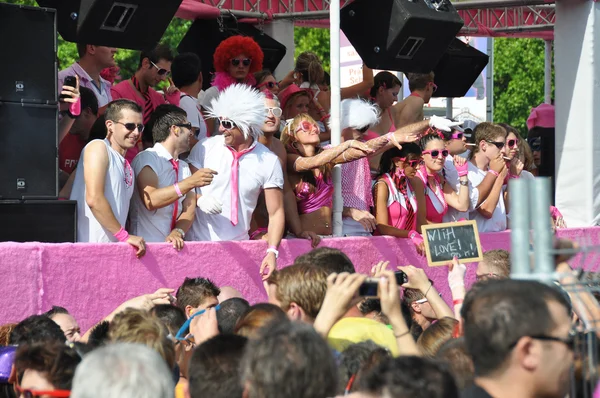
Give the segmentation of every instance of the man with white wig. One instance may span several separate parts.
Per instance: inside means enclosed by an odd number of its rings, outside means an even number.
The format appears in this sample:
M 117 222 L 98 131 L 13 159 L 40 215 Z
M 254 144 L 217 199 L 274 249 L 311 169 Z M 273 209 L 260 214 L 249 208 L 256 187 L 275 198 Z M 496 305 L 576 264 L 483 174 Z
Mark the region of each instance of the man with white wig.
M 192 172 L 206 167 L 217 172 L 211 184 L 196 190 L 198 195 L 196 215 L 191 234 L 191 240 L 212 241 L 247 240 L 253 211 L 256 207 L 259 195 L 263 190 L 269 219 L 268 226 L 268 247 L 259 272 L 265 280 L 268 276 L 264 271 L 268 266 L 269 274 L 275 270 L 278 248 L 284 232 L 285 220 L 283 202 L 283 188 L 284 180 L 281 166 L 277 156 L 258 141 L 265 118 L 264 94 L 257 91 L 246 85 L 234 84 L 222 91 L 218 98 L 212 100 L 207 115 L 218 121 L 220 135 L 202 140 L 192 150 L 188 158 Z

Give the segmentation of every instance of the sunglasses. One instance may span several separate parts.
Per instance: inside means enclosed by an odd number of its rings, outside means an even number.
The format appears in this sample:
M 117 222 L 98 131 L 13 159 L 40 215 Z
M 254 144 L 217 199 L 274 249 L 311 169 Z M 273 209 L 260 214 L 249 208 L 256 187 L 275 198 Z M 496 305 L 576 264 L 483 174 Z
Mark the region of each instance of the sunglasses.
M 185 336 L 185 332 L 188 331 L 192 320 L 196 317 L 203 314 L 207 311 L 207 309 L 203 309 L 203 310 L 198 311 L 188 318 L 178 331 L 174 338 L 174 339 L 182 341 L 188 340 Z M 214 307 L 215 311 L 220 311 L 221 307 L 222 306 L 218 305 Z
M 369 128 L 369 126 L 365 126 L 365 127 L 359 129 L 355 129 L 360 133 L 365 133 Z
M 256 88 L 266 87 L 271 90 L 275 88 L 279 88 L 279 82 L 269 81 L 268 82 L 264 82 L 258 85 L 257 86 Z M 237 66 L 236 64 L 235 66 Z
M 234 58 L 235 59 L 231 59 L 231 64 L 236 67 L 240 65 L 241 62 L 244 67 L 248 67 L 251 63 L 253 61 L 249 58 L 240 59 Z
M 421 163 L 421 161 L 420 159 L 416 159 L 408 160 L 405 158 L 399 158 L 399 160 L 409 165 L 409 167 L 415 168 L 417 166 Z
M 517 146 L 518 144 L 518 139 L 511 139 L 507 141 L 507 144 L 509 148 L 513 148 Z
M 270 112 L 274 117 L 281 117 L 282 115 L 282 109 L 278 107 L 270 107 L 266 108 L 267 112 L 267 116 Z
M 422 154 L 429 154 L 434 158 L 438 158 L 440 154 L 444 157 L 444 158 L 448 156 L 449 152 L 448 150 L 434 150 L 430 151 L 423 151 Z
M 175 126 L 188 129 L 188 130 L 192 130 L 193 127 L 191 123 L 187 122 L 189 123 L 181 124 L 175 124 Z
M 435 83 L 431 82 L 432 88 L 433 88 L 432 91 L 434 93 L 437 91 L 438 87 Z
M 163 68 L 161 68 L 154 63 L 155 62 L 150 61 L 151 63 L 158 71 L 157 73 L 161 76 L 168 76 L 170 73 L 171 72 Z
M 451 139 L 462 139 L 464 135 L 464 133 L 460 132 L 458 133 L 454 133 L 451 135 Z
M 529 336 L 531 339 L 545 341 L 559 342 L 567 346 L 570 351 L 574 350 L 576 335 L 575 331 L 571 331 L 568 337 L 564 339 L 559 337 L 543 335 L 537 335 Z M 520 339 L 510 345 L 511 349 L 515 347 Z
M 124 123 L 116 121 L 112 121 L 115 123 L 122 125 L 129 131 L 134 131 L 137 127 L 137 130 L 141 133 L 142 133 L 144 129 L 144 125 L 142 124 L 128 123 Z
M 532 151 L 540 151 L 541 149 L 541 138 L 539 137 L 535 137 L 537 138 L 529 139 L 528 138 L 528 143 Z
M 300 122 L 295 131 L 295 133 L 296 133 L 302 130 L 302 131 L 309 132 L 313 130 L 313 129 L 317 129 L 318 131 L 318 127 L 315 125 L 305 120 L 304 120 Z
M 498 149 L 502 149 L 506 144 L 503 142 L 498 142 L 487 140 L 485 140 L 489 143 L 495 145 Z
M 50 391 L 40 390 L 24 389 L 18 385 L 15 385 L 15 388 L 18 394 L 18 397 L 31 398 L 45 396 L 55 397 L 62 398 L 67 398 L 71 396 L 71 391 L 67 390 L 56 390 Z
M 236 126 L 236 125 L 233 121 L 224 119 L 219 119 L 220 125 L 226 130 L 230 130 L 238 126 Z
M 423 299 L 416 300 L 415 302 L 419 304 L 422 304 L 429 301 L 428 300 L 427 298 L 423 298 Z M 439 297 L 442 297 L 442 294 L 440 293 L 438 293 Z

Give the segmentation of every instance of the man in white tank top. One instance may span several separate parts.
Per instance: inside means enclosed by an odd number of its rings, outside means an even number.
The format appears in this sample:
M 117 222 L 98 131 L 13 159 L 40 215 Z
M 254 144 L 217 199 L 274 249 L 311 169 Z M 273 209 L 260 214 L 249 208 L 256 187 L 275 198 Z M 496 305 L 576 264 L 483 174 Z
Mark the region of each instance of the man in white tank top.
M 78 228 L 77 235 L 78 242 L 127 242 L 136 248 L 138 257 L 145 255 L 145 242 L 141 237 L 128 234 L 124 227 L 128 214 L 130 201 L 134 188 L 134 171 L 124 156 L 128 149 L 134 147 L 140 138 L 143 130 L 142 119 L 142 108 L 130 100 L 120 99 L 110 103 L 107 107 L 105 115 L 106 119 L 107 137 L 103 140 L 93 140 L 83 150 L 76 171 L 76 175 L 70 198 L 77 201 Z
M 178 251 L 183 248 L 185 236 L 193 222 L 196 205 L 195 188 L 210 184 L 216 171 L 206 169 L 197 170 L 192 176 L 187 162 L 179 159 L 179 155 L 188 151 L 193 137 L 193 124 L 188 121 L 185 110 L 173 105 L 164 104 L 157 107 L 147 125 L 152 127 L 154 146 L 138 154 L 132 163 L 135 175 L 135 188 L 131 203 L 130 222 L 131 232 L 142 237 L 149 242 L 170 242 Z

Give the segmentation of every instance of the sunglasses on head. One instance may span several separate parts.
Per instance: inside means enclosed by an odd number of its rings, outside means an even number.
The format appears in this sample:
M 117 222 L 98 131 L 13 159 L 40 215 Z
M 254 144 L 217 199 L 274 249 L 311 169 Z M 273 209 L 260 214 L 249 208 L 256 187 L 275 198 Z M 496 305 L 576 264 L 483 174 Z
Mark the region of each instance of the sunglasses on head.
M 269 82 L 264 82 L 258 85 L 257 86 L 256 88 L 266 87 L 271 90 L 277 87 L 277 88 L 279 87 L 279 83 L 274 81 L 267 81 Z
M 235 59 L 231 59 L 231 64 L 236 67 L 240 65 L 241 62 L 243 66 L 247 67 L 251 64 L 252 60 L 248 58 L 241 59 L 233 58 Z
M 71 396 L 71 391 L 67 390 L 55 390 L 51 391 L 39 390 L 25 389 L 19 386 L 20 385 L 15 385 L 15 388 L 18 394 L 18 397 L 32 398 L 46 396 L 62 398 L 67 398 Z
M 502 149 L 506 144 L 503 142 L 498 142 L 487 140 L 485 140 L 489 143 L 495 145 L 498 149 Z
M 193 127 L 191 123 L 187 122 L 189 123 L 175 124 L 175 126 L 188 129 L 188 130 L 192 130 Z
M 236 127 L 236 125 L 233 121 L 225 119 L 219 119 L 220 125 L 226 130 L 230 130 Z
M 161 76 L 169 75 L 170 73 L 171 72 L 163 68 L 161 68 L 154 63 L 155 62 L 150 61 L 151 63 L 158 71 L 157 73 Z
M 266 108 L 267 112 L 267 116 L 270 112 L 274 117 L 281 117 L 282 115 L 282 109 L 278 107 L 270 107 Z
M 142 124 L 128 123 L 124 123 L 116 121 L 112 121 L 115 123 L 122 125 L 129 131 L 133 131 L 137 128 L 140 133 L 142 133 L 144 129 L 144 125 Z
M 445 150 L 441 150 L 423 151 L 422 154 L 429 154 L 434 158 L 438 158 L 440 155 L 441 154 L 444 158 L 448 156 L 449 152 L 450 151 L 443 149 Z
M 451 135 L 451 139 L 462 139 L 464 137 L 464 133 L 460 132 L 456 132 Z
M 409 165 L 407 166 L 414 168 L 420 164 L 421 163 L 421 159 L 415 159 L 407 160 L 407 158 L 402 158 L 398 159 L 405 163 Z
M 315 125 L 305 120 L 302 120 L 298 125 L 295 131 L 295 133 L 299 132 L 301 130 L 307 132 L 309 132 L 313 130 L 313 129 L 317 129 L 318 131 L 318 127 Z
M 518 146 L 518 139 L 511 139 L 507 141 L 507 144 L 509 148 L 513 148 L 517 146 Z

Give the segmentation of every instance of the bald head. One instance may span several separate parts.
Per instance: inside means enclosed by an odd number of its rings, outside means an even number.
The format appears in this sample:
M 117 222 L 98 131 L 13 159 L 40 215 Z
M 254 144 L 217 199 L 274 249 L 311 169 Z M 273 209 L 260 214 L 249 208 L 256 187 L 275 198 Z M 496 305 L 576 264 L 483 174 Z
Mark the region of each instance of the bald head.
M 228 286 L 225 286 L 220 288 L 220 294 L 218 295 L 218 299 L 219 303 L 223 303 L 222 302 L 231 298 L 243 298 L 242 294 L 236 289 L 232 287 Z

